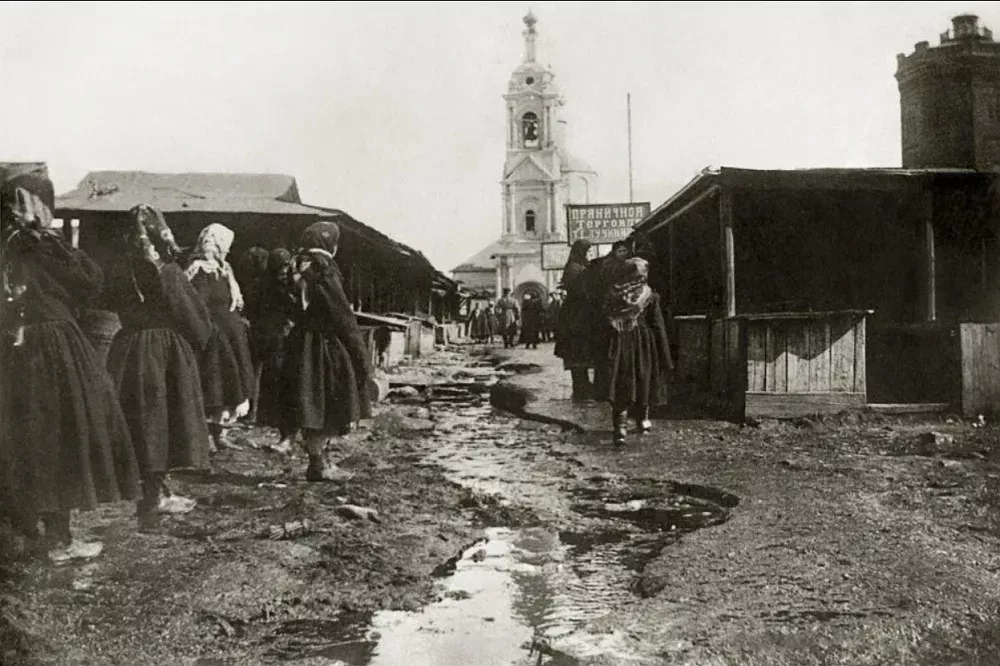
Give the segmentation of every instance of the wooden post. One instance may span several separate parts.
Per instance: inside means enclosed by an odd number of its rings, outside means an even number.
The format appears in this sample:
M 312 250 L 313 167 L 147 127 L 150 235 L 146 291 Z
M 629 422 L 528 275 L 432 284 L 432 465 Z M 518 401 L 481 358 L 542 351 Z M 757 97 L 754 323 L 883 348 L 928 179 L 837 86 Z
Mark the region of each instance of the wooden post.
M 934 322 L 937 318 L 936 287 L 936 254 L 933 218 L 933 191 L 925 191 L 924 196 L 923 209 L 925 244 L 925 261 L 926 273 L 925 294 L 926 298 L 925 311 L 925 317 L 927 322 Z
M 669 290 L 668 299 L 668 303 L 671 308 L 671 312 L 676 312 L 677 304 L 676 277 L 676 271 L 675 267 L 676 253 L 675 246 L 676 238 L 675 229 L 673 224 L 667 224 L 668 248 L 668 286 Z
M 736 313 L 735 275 L 735 251 L 733 231 L 733 208 L 732 193 L 726 189 L 720 193 L 719 212 L 722 241 L 722 261 L 724 301 L 723 299 L 724 316 L 733 317 Z

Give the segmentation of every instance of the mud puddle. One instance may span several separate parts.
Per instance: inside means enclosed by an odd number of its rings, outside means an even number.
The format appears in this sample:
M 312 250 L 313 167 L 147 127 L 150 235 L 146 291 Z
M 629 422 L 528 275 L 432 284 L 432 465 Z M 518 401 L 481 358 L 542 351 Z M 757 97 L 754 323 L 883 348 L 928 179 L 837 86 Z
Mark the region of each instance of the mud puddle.
M 550 664 L 567 666 L 578 663 L 572 656 L 558 652 L 559 641 L 593 620 L 634 601 L 633 586 L 644 565 L 678 534 L 725 521 L 730 509 L 712 500 L 678 493 L 671 485 L 653 484 L 631 495 L 628 488 L 592 479 L 580 479 L 564 456 L 550 455 L 550 445 L 565 436 L 558 427 L 528 427 L 519 419 L 493 410 L 487 393 L 451 385 L 430 391 L 427 404 L 436 426 L 420 463 L 441 468 L 447 477 L 488 499 L 501 524 L 486 529 L 484 538 L 439 567 L 440 599 L 418 612 L 387 611 L 321 626 L 282 626 L 284 650 L 274 654 L 284 660 L 364 666 L 444 666 L 486 663 L 507 666 Z M 544 521 L 504 520 L 504 508 L 538 511 Z

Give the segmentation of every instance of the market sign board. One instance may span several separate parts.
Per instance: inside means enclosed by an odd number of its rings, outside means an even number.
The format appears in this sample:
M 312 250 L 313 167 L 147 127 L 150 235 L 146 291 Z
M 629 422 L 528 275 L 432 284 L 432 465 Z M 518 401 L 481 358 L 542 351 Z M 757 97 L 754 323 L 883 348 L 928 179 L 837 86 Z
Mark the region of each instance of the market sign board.
M 606 244 L 625 239 L 631 235 L 634 227 L 650 213 L 652 207 L 649 202 L 642 203 L 598 204 L 566 204 L 567 232 L 569 245 L 580 239 L 586 239 L 595 244 Z

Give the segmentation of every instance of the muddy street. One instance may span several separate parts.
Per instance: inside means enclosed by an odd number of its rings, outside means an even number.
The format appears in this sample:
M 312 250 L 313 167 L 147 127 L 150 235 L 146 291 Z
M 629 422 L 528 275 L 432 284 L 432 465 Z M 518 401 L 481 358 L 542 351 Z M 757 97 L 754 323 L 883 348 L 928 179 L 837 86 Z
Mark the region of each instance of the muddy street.
M 132 506 L 117 505 L 77 517 L 79 528 L 107 543 L 103 558 L 80 566 L 7 568 L 3 600 L 4 664 L 329 664 L 368 665 L 688 663 L 692 664 L 987 663 L 996 646 L 997 506 L 996 430 L 962 424 L 895 421 L 870 415 L 742 427 L 717 421 L 659 420 L 653 436 L 631 436 L 624 450 L 613 448 L 603 406 L 569 404 L 562 370 L 551 358 L 551 349 L 507 352 L 471 347 L 444 350 L 402 366 L 390 376 L 392 390 L 370 425 L 331 445 L 329 455 L 345 471 L 340 482 L 304 483 L 302 453 L 288 459 L 265 451 L 275 434 L 255 428 L 233 433 L 242 449 L 219 453 L 210 475 L 177 475 L 176 484 L 200 503 L 196 511 L 171 520 L 161 535 L 137 534 Z
M 132 506 L 121 504 L 78 516 L 79 527 L 106 542 L 106 556 L 91 564 L 54 568 L 38 565 L 10 570 L 4 596 L 5 663 L 197 663 L 462 664 L 579 663 L 552 645 L 633 599 L 638 571 L 668 542 L 685 532 L 726 520 L 730 509 L 712 498 L 674 492 L 668 485 L 636 487 L 579 460 L 572 452 L 576 435 L 569 427 L 525 420 L 490 405 L 495 382 L 532 370 L 480 352 L 451 351 L 402 367 L 391 379 L 394 390 L 370 426 L 332 445 L 330 456 L 348 474 L 338 483 L 308 484 L 302 480 L 302 456 L 287 460 L 263 448 L 275 435 L 253 427 L 232 434 L 243 449 L 219 453 L 211 474 L 176 474 L 175 484 L 200 502 L 196 512 L 172 519 L 161 535 L 136 534 Z M 378 512 L 360 520 L 347 507 L 360 507 Z

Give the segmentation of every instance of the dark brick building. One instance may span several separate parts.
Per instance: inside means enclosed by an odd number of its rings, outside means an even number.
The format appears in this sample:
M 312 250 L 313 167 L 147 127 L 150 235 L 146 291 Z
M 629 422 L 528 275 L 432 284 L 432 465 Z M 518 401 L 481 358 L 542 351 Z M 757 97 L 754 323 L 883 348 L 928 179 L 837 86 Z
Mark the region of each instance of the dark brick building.
M 901 97 L 902 163 L 904 168 L 967 168 L 985 170 L 1000 167 L 1000 42 L 994 41 L 991 30 L 979 26 L 978 17 L 970 14 L 954 17 L 952 30 L 940 34 L 940 45 L 932 47 L 925 41 L 917 43 L 911 55 L 898 54 L 897 77 Z

